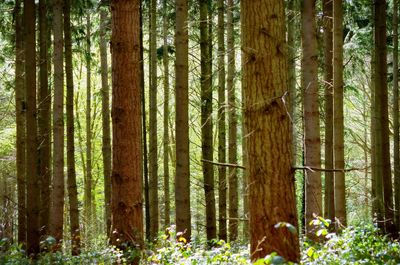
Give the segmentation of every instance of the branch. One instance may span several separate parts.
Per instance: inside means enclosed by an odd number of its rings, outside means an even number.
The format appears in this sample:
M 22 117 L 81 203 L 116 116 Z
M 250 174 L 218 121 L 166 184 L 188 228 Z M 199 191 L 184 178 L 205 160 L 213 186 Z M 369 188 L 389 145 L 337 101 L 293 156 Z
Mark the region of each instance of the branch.
M 245 167 L 240 165 L 228 163 L 222 163 L 208 160 L 202 159 L 201 161 L 205 163 L 208 163 L 219 166 L 231 167 L 235 168 L 246 169 Z
M 369 167 L 361 168 L 357 168 L 339 169 L 328 169 L 315 167 L 305 166 L 296 166 L 291 168 L 294 170 L 307 170 L 312 172 L 316 171 L 329 172 L 341 172 L 358 171 L 363 171 Z

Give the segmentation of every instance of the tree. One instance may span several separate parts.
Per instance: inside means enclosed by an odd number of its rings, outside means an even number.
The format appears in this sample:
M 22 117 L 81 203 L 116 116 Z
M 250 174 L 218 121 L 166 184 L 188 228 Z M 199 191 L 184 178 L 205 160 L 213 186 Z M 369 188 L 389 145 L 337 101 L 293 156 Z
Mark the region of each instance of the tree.
M 123 250 L 127 248 L 139 248 L 143 247 L 142 176 L 141 133 L 140 82 L 140 11 L 139 0 L 111 0 L 112 20 L 112 32 L 111 43 L 112 65 L 113 69 L 112 74 L 112 130 L 113 134 L 112 143 L 112 183 L 111 188 L 112 200 L 112 222 L 111 243 Z M 131 263 L 139 264 L 138 258 Z
M 159 217 L 158 194 L 158 165 L 157 130 L 157 23 L 156 25 L 157 17 L 156 18 L 157 10 L 157 0 L 151 0 L 150 5 L 150 74 L 149 72 L 150 80 L 149 103 L 150 114 L 149 121 L 149 178 L 149 193 L 150 199 L 149 203 L 150 211 L 150 238 L 153 239 L 157 237 L 157 233 L 159 229 Z
M 229 148 L 228 155 L 228 161 L 232 164 L 237 164 L 237 117 L 235 107 L 236 101 L 234 80 L 235 70 L 235 57 L 234 34 L 233 8 L 234 10 L 233 0 L 228 0 L 227 5 L 227 41 L 228 59 L 227 80 L 228 102 L 228 111 L 229 131 L 228 144 Z M 229 239 L 232 241 L 236 240 L 238 235 L 238 180 L 236 168 L 230 167 L 228 172 L 229 186 Z
M 190 241 L 191 233 L 190 196 L 190 184 L 189 155 L 188 100 L 188 0 L 175 0 L 176 10 L 176 26 L 175 37 L 176 59 L 175 65 L 176 71 L 175 85 L 176 95 L 176 164 L 175 187 L 176 224 L 177 231 L 181 232 L 185 232 L 184 237 Z
M 210 57 L 211 41 L 208 30 L 208 0 L 199 0 L 200 10 L 200 39 L 201 61 L 201 122 L 202 156 L 204 160 L 213 161 L 213 141 L 212 132 L 213 128 L 212 111 L 212 82 L 211 59 Z M 203 163 L 202 167 L 203 171 L 204 185 L 206 207 L 206 227 L 207 241 L 216 238 L 216 219 L 215 206 L 214 183 L 214 174 L 213 165 L 210 163 Z
M 302 46 L 303 50 L 302 67 L 303 106 L 304 116 L 304 139 L 305 165 L 309 167 L 320 167 L 321 163 L 319 112 L 318 105 L 318 84 L 317 75 L 318 71 L 317 50 L 315 12 L 315 1 L 304 1 L 302 7 Z M 313 228 L 309 223 L 314 219 L 314 215 L 322 215 L 322 209 L 321 180 L 321 175 L 319 171 L 315 171 L 307 170 L 305 178 L 305 211 L 306 235 L 310 238 L 315 238 L 315 232 Z
M 344 161 L 344 128 L 343 105 L 343 25 L 343 8 L 341 0 L 335 0 L 333 3 L 333 79 L 334 101 L 334 164 L 336 169 L 344 169 L 345 166 Z M 345 176 L 344 171 L 336 171 L 334 175 L 335 176 L 334 183 L 335 189 L 334 193 L 335 203 L 335 216 L 339 222 L 339 225 L 347 226 L 346 209 L 345 182 Z
M 67 187 L 69 199 L 69 209 L 70 231 L 72 246 L 72 255 L 79 255 L 80 251 L 80 233 L 79 210 L 78 195 L 76 179 L 75 154 L 75 141 L 74 114 L 74 90 L 73 75 L 72 52 L 71 21 L 71 0 L 65 0 L 64 11 L 64 25 L 65 47 L 65 62 L 66 88 L 66 105 L 67 127 Z
M 14 12 L 15 20 L 15 90 L 16 124 L 16 161 L 17 183 L 18 218 L 18 243 L 25 245 L 26 243 L 26 186 L 26 130 L 25 107 L 26 101 L 25 97 L 24 74 L 24 58 L 23 25 L 21 7 L 21 0 L 16 0 Z
M 111 140 L 110 117 L 110 105 L 108 75 L 107 45 L 107 40 L 106 36 L 107 32 L 107 12 L 103 7 L 100 11 L 100 48 L 101 70 L 101 75 L 102 87 L 101 91 L 102 95 L 102 128 L 103 136 L 102 141 L 103 169 L 104 179 L 105 213 L 106 229 L 107 235 L 110 235 L 111 217 L 111 212 L 110 208 L 111 204 L 111 195 L 110 191 L 111 187 Z
M 26 199 L 29 204 L 27 204 L 27 253 L 33 256 L 39 252 L 40 225 L 39 221 L 40 197 L 39 179 L 37 171 L 37 125 L 36 114 L 37 110 L 36 103 L 36 54 L 35 23 L 36 19 L 35 4 L 34 0 L 24 0 L 24 46 L 25 68 L 26 122 L 26 164 L 27 194 Z
M 225 33 L 225 23 L 224 19 L 225 11 L 225 7 L 224 0 L 218 0 L 218 117 L 218 163 L 226 163 L 226 122 L 225 107 L 226 103 L 225 90 L 225 43 L 224 39 Z M 227 215 L 226 202 L 226 192 L 227 188 L 226 177 L 226 167 L 222 166 L 218 166 L 218 188 L 219 200 L 218 204 L 219 220 L 219 238 L 226 241 L 227 239 L 227 223 L 226 219 Z
M 394 132 L 393 140 L 393 153 L 394 173 L 395 195 L 395 214 L 394 221 L 397 227 L 397 231 L 400 231 L 400 151 L 399 112 L 399 106 L 398 67 L 398 5 L 398 1 L 396 0 L 393 3 L 393 134 Z
M 334 169 L 334 159 L 333 136 L 334 131 L 333 124 L 333 118 L 334 114 L 333 105 L 333 31 L 333 23 L 332 19 L 333 15 L 333 1 L 328 0 L 324 0 L 323 4 L 324 18 L 324 78 L 325 110 L 325 169 Z M 325 191 L 324 202 L 325 206 L 324 211 L 324 217 L 334 221 L 335 213 L 334 183 L 334 172 L 330 171 L 325 171 Z
M 290 121 L 285 104 L 285 96 L 287 92 L 287 57 L 286 53 L 284 1 L 278 0 L 241 1 L 242 27 L 242 50 L 244 51 L 243 78 L 245 117 L 246 130 L 253 133 L 247 136 L 249 183 L 250 231 L 251 260 L 263 257 L 268 253 L 275 252 L 289 261 L 299 262 L 299 244 L 297 234 L 289 231 L 286 227 L 297 226 L 296 207 L 293 172 L 291 162 L 291 144 Z M 276 18 L 266 21 L 264 17 L 272 17 Z M 285 210 L 276 210 L 281 207 Z
M 63 235 L 63 228 L 64 222 L 63 218 L 64 214 L 64 110 L 64 93 L 63 80 L 64 76 L 63 59 L 63 48 L 64 44 L 63 37 L 63 11 L 64 1 L 60 0 L 53 1 L 53 20 L 54 42 L 54 52 L 53 56 L 54 68 L 54 91 L 53 114 L 53 187 L 51 198 L 50 220 L 49 224 L 50 234 L 58 241 L 54 248 L 55 252 L 61 248 L 61 242 Z

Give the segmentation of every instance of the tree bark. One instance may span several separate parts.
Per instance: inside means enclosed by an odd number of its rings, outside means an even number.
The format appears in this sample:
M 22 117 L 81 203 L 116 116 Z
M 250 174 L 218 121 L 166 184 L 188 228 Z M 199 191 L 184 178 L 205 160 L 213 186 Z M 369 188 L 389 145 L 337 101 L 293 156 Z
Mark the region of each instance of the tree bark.
M 164 92 L 164 101 L 163 134 L 163 157 L 164 179 L 164 202 L 165 206 L 164 221 L 164 227 L 166 228 L 170 226 L 170 190 L 169 185 L 170 181 L 169 166 L 169 155 L 168 157 L 170 141 L 169 136 L 169 130 L 168 121 L 170 113 L 169 104 L 169 100 L 170 96 L 169 91 L 170 90 L 169 83 L 169 65 L 168 42 L 168 22 L 167 0 L 163 0 L 163 11 L 164 9 L 163 18 L 163 54 L 164 76 L 163 80 Z
M 26 156 L 25 158 L 26 150 L 26 121 L 25 117 L 26 105 L 24 79 L 24 63 L 23 18 L 21 10 L 21 0 L 16 0 L 14 12 L 15 22 L 15 94 L 16 116 L 16 160 L 17 182 L 18 219 L 18 243 L 26 246 L 26 225 L 27 227 L 26 218 Z
M 139 249 L 143 248 L 142 175 L 141 134 L 140 71 L 140 6 L 138 0 L 111 0 L 112 22 L 111 52 L 112 56 L 112 83 L 113 87 L 112 96 L 112 125 L 113 139 L 112 146 L 113 150 L 112 165 L 112 226 L 111 243 L 124 251 L 127 247 Z M 130 263 L 138 264 L 140 258 L 136 258 Z
M 60 0 L 53 1 L 53 19 L 54 41 L 54 52 L 53 56 L 54 68 L 54 91 L 53 114 L 53 133 L 54 137 L 53 144 L 53 148 L 54 152 L 53 157 L 53 178 L 52 203 L 50 213 L 50 233 L 57 241 L 53 251 L 59 250 L 61 248 L 63 232 L 64 200 L 64 114 L 63 109 L 64 105 L 63 68 L 63 11 L 64 1 Z
M 65 0 L 64 11 L 64 25 L 65 47 L 65 63 L 66 85 L 66 105 L 67 127 L 67 187 L 69 199 L 69 213 L 70 223 L 71 245 L 72 255 L 80 255 L 80 233 L 79 210 L 78 196 L 76 179 L 75 158 L 75 150 L 74 111 L 74 92 L 73 75 L 72 52 L 71 21 L 70 15 L 71 13 L 71 0 Z
M 102 99 L 102 130 L 103 134 L 102 143 L 103 167 L 104 181 L 105 210 L 106 232 L 108 236 L 110 235 L 111 217 L 111 212 L 110 208 L 111 200 L 111 178 L 111 140 L 110 117 L 110 95 L 108 78 L 107 41 L 107 23 L 108 15 L 106 9 L 101 9 L 100 14 L 100 55 L 101 63 Z
M 316 31 L 315 12 L 315 0 L 303 2 L 302 11 L 302 46 L 303 50 L 302 67 L 302 79 L 303 95 L 304 117 L 305 165 L 312 167 L 320 167 L 321 163 L 320 128 L 318 98 L 318 72 Z M 315 230 L 313 226 L 309 225 L 316 215 L 320 216 L 322 213 L 321 175 L 319 171 L 307 171 L 305 178 L 305 210 L 306 236 L 312 239 L 316 239 Z
M 159 229 L 159 216 L 158 193 L 158 165 L 157 123 L 157 26 L 156 22 L 157 4 L 157 0 L 151 0 L 150 5 L 150 74 L 149 72 L 150 80 L 149 103 L 150 116 L 149 119 L 149 170 L 149 193 L 150 199 L 149 203 L 150 211 L 150 239 L 153 239 L 157 237 L 157 233 Z
M 323 6 L 324 14 L 324 73 L 325 115 L 325 168 L 330 169 L 334 168 L 334 159 L 333 136 L 334 131 L 333 120 L 334 113 L 333 106 L 333 19 L 332 21 L 333 13 L 333 1 L 329 0 L 324 0 Z M 335 220 L 334 172 L 327 171 L 325 174 L 325 190 L 324 205 L 325 203 L 324 213 L 324 217 L 333 221 Z
M 39 251 L 40 225 L 39 221 L 40 209 L 40 195 L 39 178 L 37 170 L 37 124 L 36 115 L 37 111 L 36 102 L 36 51 L 35 26 L 36 22 L 35 5 L 34 0 L 24 0 L 24 40 L 25 72 L 26 106 L 26 165 L 27 193 L 26 199 L 29 204 L 27 204 L 27 251 L 29 255 L 35 256 Z
M 176 222 L 176 228 L 178 232 L 185 232 L 184 236 L 189 242 L 191 235 L 190 195 L 190 181 L 189 154 L 188 101 L 188 0 L 175 0 L 176 10 L 176 28 L 175 37 L 176 59 L 175 65 L 176 71 L 176 120 L 176 165 L 175 188 Z
M 263 257 L 272 252 L 276 252 L 288 261 L 298 262 L 300 257 L 299 244 L 297 233 L 292 233 L 285 227 L 277 228 L 276 225 L 281 222 L 289 223 L 296 228 L 297 224 L 294 179 L 291 162 L 291 143 L 290 120 L 284 98 L 287 92 L 287 59 L 285 35 L 285 24 L 284 1 L 278 0 L 241 1 L 242 27 L 242 50 L 244 51 L 243 84 L 245 95 L 245 120 L 246 130 L 250 133 L 247 137 L 248 151 L 249 182 L 250 230 L 250 251 L 252 260 Z M 266 17 L 275 19 L 265 20 Z
M 396 226 L 397 231 L 400 231 L 400 151 L 399 112 L 399 92 L 398 81 L 399 83 L 398 74 L 398 11 L 398 1 L 394 0 L 393 3 L 393 128 L 394 134 L 393 139 L 394 143 L 393 147 L 394 165 L 394 171 L 395 193 L 395 215 L 394 219 Z

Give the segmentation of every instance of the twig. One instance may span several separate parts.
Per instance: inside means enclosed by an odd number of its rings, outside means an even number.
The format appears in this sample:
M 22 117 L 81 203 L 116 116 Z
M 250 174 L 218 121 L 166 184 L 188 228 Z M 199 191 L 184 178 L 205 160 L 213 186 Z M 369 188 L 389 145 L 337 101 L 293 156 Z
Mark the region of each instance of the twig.
M 245 167 L 240 165 L 228 163 L 222 163 L 214 161 L 213 161 L 202 159 L 201 161 L 205 163 L 208 163 L 219 166 L 232 167 L 236 168 L 245 169 Z
M 315 167 L 305 166 L 296 166 L 291 168 L 294 170 L 306 170 L 314 172 L 314 171 L 331 172 L 341 172 L 358 171 L 362 171 L 368 168 L 369 167 L 363 168 L 357 168 L 339 169 L 328 169 Z

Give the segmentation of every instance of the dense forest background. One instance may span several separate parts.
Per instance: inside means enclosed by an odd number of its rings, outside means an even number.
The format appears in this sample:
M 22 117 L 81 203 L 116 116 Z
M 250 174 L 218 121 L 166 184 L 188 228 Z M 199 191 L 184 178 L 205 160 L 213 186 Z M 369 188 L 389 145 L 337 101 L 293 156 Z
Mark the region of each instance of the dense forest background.
M 201 249 L 214 258 L 204 263 L 242 264 L 259 259 L 266 264 L 288 261 L 321 264 L 322 260 L 343 263 L 346 255 L 329 256 L 330 242 L 343 251 L 354 248 L 357 240 L 375 243 L 376 252 L 370 250 L 372 265 L 400 260 L 399 232 L 400 228 L 400 153 L 398 71 L 398 0 L 355 1 L 243 0 L 119 0 L 104 1 L 82 0 L 5 0 L 0 2 L 0 164 L 0 263 L 25 258 L 54 260 L 54 253 L 65 253 L 59 259 L 66 263 L 69 255 L 83 257 L 81 262 L 94 263 L 90 256 L 103 262 L 152 263 L 172 264 L 187 259 L 202 260 L 193 249 Z M 367 251 L 351 256 L 349 260 L 366 259 Z M 355 245 L 341 245 L 340 239 Z

